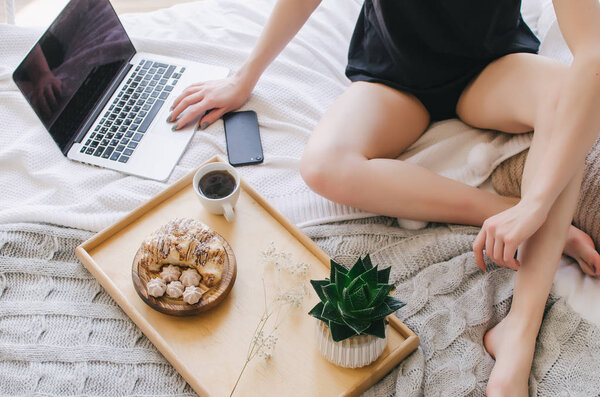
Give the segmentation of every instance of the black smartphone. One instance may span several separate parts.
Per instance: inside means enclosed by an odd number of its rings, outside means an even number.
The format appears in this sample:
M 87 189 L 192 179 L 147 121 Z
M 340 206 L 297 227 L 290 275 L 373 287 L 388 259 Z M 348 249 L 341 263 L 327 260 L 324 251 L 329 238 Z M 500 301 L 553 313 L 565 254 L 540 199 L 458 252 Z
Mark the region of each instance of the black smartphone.
M 241 111 L 239 112 L 232 112 L 228 113 L 223 116 L 225 132 L 227 150 L 229 162 L 232 166 L 241 166 L 245 165 L 258 164 L 263 162 L 263 153 L 256 111 Z

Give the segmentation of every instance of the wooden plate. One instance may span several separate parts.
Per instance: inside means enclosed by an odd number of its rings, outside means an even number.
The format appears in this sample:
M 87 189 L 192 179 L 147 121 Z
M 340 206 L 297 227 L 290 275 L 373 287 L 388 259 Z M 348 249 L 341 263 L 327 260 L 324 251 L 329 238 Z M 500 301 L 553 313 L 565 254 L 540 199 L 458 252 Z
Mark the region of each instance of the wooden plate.
M 133 261 L 132 272 L 132 276 L 135 289 L 142 300 L 151 307 L 156 310 L 163 313 L 176 316 L 190 316 L 210 309 L 218 305 L 229 293 L 236 279 L 237 269 L 235 256 L 230 245 L 221 235 L 217 234 L 217 236 L 225 248 L 226 254 L 222 277 L 218 285 L 205 292 L 198 303 L 191 305 L 184 302 L 182 298 L 177 299 L 168 297 L 167 295 L 157 298 L 149 295 L 146 286 L 149 280 L 155 277 L 155 273 L 149 271 L 138 264 L 138 257 L 142 255 L 142 248 L 138 250 Z

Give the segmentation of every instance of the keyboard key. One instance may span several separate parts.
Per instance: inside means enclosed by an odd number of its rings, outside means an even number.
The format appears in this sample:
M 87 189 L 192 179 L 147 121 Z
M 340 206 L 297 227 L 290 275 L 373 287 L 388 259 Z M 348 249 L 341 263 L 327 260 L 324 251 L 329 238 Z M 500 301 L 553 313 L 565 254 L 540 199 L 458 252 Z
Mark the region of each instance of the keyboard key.
M 118 103 L 118 107 L 122 108 L 122 107 L 126 105 L 126 102 L 125 101 L 121 101 Z
M 101 127 L 100 133 L 102 133 L 102 134 L 108 131 L 108 128 L 107 127 L 103 127 L 102 129 Z
M 103 139 L 101 143 L 102 146 L 108 146 L 108 145 L 110 141 L 109 139 Z
M 123 108 L 123 112 L 127 113 L 128 112 L 131 110 L 131 106 L 126 106 Z
M 98 131 L 100 129 L 100 125 L 97 125 L 94 130 L 94 131 Z
M 153 67 L 158 68 L 167 68 L 169 65 L 163 63 L 155 62 L 153 63 Z
M 135 119 L 134 122 L 136 124 L 140 124 L 143 120 L 143 118 L 141 117 L 139 117 Z
M 110 131 L 114 133 L 115 132 L 119 129 L 118 128 L 117 126 L 112 126 L 110 129 Z
M 119 139 L 119 140 L 123 137 L 123 133 L 120 132 L 115 134 L 115 139 Z
M 93 148 L 96 148 L 98 146 L 99 142 L 100 141 L 93 141 L 90 146 Z
M 128 105 L 131 106 L 135 105 L 136 101 L 137 100 L 132 100 L 134 99 L 130 100 L 129 99 Z
M 166 69 L 162 68 L 160 68 L 159 70 L 158 68 L 157 74 L 159 75 L 163 75 L 165 73 Z
M 122 119 L 117 119 L 116 121 L 115 119 L 115 124 L 117 125 L 121 125 L 122 123 Z
M 94 153 L 94 149 L 93 147 L 89 147 L 86 151 L 86 154 L 91 155 Z
M 120 157 L 120 153 L 116 152 L 115 152 L 110 156 L 110 160 L 114 161 L 118 159 Z
M 150 110 L 151 106 L 149 104 L 145 104 L 147 105 L 144 105 L 142 109 L 145 111 Z
M 136 72 L 139 71 L 141 66 L 137 66 L 135 69 Z
M 97 157 L 101 155 L 105 148 L 104 146 L 99 146 L 96 150 L 93 155 Z
M 109 132 L 109 133 L 106 134 L 105 138 L 108 139 L 112 139 L 114 135 L 114 134 Z
M 83 146 L 80 151 L 80 153 L 84 153 L 87 149 L 87 147 Z
M 137 147 L 138 143 L 136 142 L 131 142 L 126 146 L 131 149 L 135 149 Z
M 134 82 L 140 82 L 142 80 L 142 76 L 137 76 L 136 78 L 135 76 Z
M 140 94 L 143 90 L 141 86 L 137 91 L 139 92 L 134 93 L 132 96 L 133 99 L 137 99 L 139 98 L 141 94 Z
M 165 90 L 163 91 L 170 92 L 175 88 L 172 86 L 167 86 L 163 89 Z
M 137 105 L 141 107 L 142 106 L 145 104 L 145 99 L 140 99 L 139 101 L 138 99 Z
M 104 117 L 108 117 L 111 113 L 108 111 L 104 114 Z
M 131 155 L 133 152 L 133 150 L 131 149 L 127 149 L 122 153 L 127 156 L 131 156 Z
M 160 80 L 159 84 L 164 85 L 166 85 L 168 81 L 168 80 L 164 78 Z
M 139 114 L 140 117 L 142 117 L 146 116 L 147 112 L 145 111 L 140 111 Z
M 117 139 L 112 139 L 110 145 L 113 146 L 117 146 L 119 144 L 119 140 Z
M 136 115 L 136 113 L 130 112 L 127 116 L 127 118 L 131 119 L 135 117 Z
M 159 97 L 160 99 L 165 100 L 168 98 L 169 94 L 168 92 L 162 92 Z
M 133 132 L 132 131 L 128 131 L 125 135 L 125 138 L 120 142 L 123 144 L 127 144 L 129 141 L 128 137 L 129 138 L 133 136 Z
M 176 74 L 173 74 L 173 78 L 175 79 L 179 79 L 181 76 L 182 75 L 178 73 L 174 73 Z
M 148 72 L 150 74 L 154 75 L 157 71 L 158 69 L 155 67 L 151 68 Z
M 139 133 L 137 133 L 133 136 L 132 140 L 136 142 L 138 142 L 142 139 L 143 135 Z
M 109 111 L 112 111 L 114 108 L 115 107 L 114 104 L 109 107 Z
M 127 101 L 130 97 L 129 95 L 123 95 L 122 99 L 123 101 Z
M 123 133 L 127 131 L 127 127 L 126 126 L 122 126 L 119 128 L 119 132 Z
M 181 74 L 181 73 L 185 72 L 186 68 L 184 67 L 182 67 L 179 73 Z
M 153 62 L 148 60 L 149 61 L 146 61 L 142 68 L 145 69 L 151 68 L 149 67 L 151 66 Z
M 90 137 L 90 139 L 93 139 L 95 137 L 96 133 L 92 133 Z
M 165 102 L 161 100 L 158 100 L 153 106 L 152 108 L 146 117 L 143 121 L 138 130 L 138 131 L 142 132 L 146 132 L 148 128 L 159 111 L 162 106 Z
M 91 139 L 88 139 L 85 144 L 85 146 L 89 146 L 91 142 Z
M 132 80 L 131 78 L 127 80 L 129 81 L 126 82 L 126 84 L 130 84 Z
M 119 108 L 115 108 L 114 112 L 116 113 L 120 113 L 122 109 L 121 107 L 117 107 Z
M 154 104 L 156 100 L 153 98 L 149 98 L 147 101 L 147 103 L 152 104 Z
M 129 126 L 131 124 L 132 120 L 130 119 L 125 119 L 123 123 L 123 125 Z
M 157 74 L 153 76 L 153 79 L 154 81 L 162 79 L 160 78 L 162 77 L 158 74 Z
M 130 131 L 136 131 L 138 129 L 139 125 L 138 124 L 134 124 L 130 126 Z
M 149 86 L 144 90 L 145 95 L 149 95 L 149 93 L 153 91 L 153 87 Z
M 156 88 L 156 90 L 161 91 L 163 91 L 164 87 L 164 85 L 158 85 Z
M 103 125 L 107 128 L 108 128 L 112 126 L 113 122 L 112 121 L 108 121 Z
M 132 110 L 134 112 L 139 112 L 140 110 L 140 106 L 134 106 Z
M 123 145 L 118 145 L 115 150 L 117 151 L 115 152 L 122 152 L 125 148 L 125 146 Z
M 149 84 L 151 88 L 152 87 L 153 87 L 157 85 L 157 81 L 156 80 L 152 80 L 152 82 L 151 80 Z
M 170 78 L 175 69 L 175 66 L 171 65 L 172 66 L 169 66 L 164 76 L 165 78 L 166 79 Z
M 122 155 L 119 159 L 118 161 L 122 163 L 127 163 L 127 162 L 129 158 L 129 157 L 124 156 Z
M 108 159 L 114 150 L 114 147 L 112 146 L 110 146 L 106 148 L 104 152 L 103 152 L 101 157 L 106 159 L 107 157 Z

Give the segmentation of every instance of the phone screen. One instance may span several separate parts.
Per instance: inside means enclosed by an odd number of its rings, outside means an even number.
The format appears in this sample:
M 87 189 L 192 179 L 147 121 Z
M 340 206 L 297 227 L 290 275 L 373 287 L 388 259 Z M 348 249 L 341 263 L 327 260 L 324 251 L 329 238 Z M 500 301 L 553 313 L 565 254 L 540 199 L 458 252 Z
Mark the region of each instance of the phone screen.
M 223 116 L 228 156 L 230 164 L 234 166 L 238 166 L 263 163 L 263 153 L 257 117 L 254 111 L 229 112 Z

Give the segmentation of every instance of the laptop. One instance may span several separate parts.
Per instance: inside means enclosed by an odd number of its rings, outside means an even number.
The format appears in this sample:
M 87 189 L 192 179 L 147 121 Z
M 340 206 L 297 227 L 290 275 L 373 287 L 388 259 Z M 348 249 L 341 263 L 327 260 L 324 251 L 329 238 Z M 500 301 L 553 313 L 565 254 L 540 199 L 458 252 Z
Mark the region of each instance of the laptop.
M 71 0 L 13 73 L 13 79 L 64 155 L 69 159 L 163 182 L 168 178 L 192 137 L 197 123 L 173 132 L 167 120 L 173 102 L 187 86 L 196 82 L 224 78 L 229 73 L 226 68 L 198 63 L 185 60 L 136 51 L 109 0 Z

